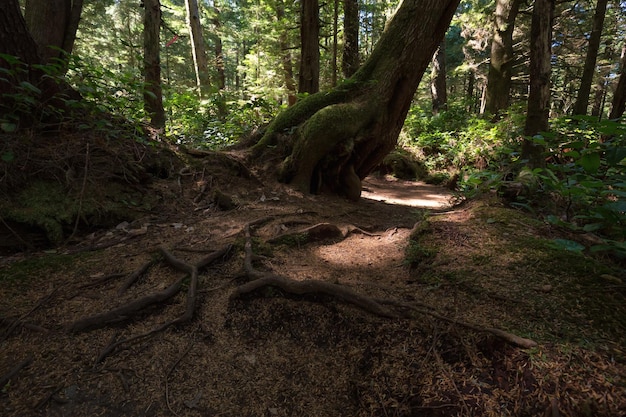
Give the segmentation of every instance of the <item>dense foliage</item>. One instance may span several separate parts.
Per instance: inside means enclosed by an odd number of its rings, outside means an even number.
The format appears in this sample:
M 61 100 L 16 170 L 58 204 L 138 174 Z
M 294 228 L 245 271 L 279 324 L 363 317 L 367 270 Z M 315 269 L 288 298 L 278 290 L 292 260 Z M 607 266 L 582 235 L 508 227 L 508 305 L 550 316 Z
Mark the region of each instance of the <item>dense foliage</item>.
M 430 178 L 459 178 L 458 189 L 466 195 L 492 189 L 506 196 L 514 206 L 539 213 L 550 223 L 577 232 L 600 235 L 592 250 L 614 250 L 624 255 L 626 179 L 624 172 L 626 149 L 626 129 L 623 120 L 607 120 L 619 73 L 620 52 L 626 50 L 626 2 L 611 0 L 607 7 L 590 104 L 590 116 L 570 116 L 581 76 L 596 1 L 558 2 L 553 29 L 551 129 L 530 139 L 544 148 L 545 166 L 530 170 L 520 156 L 528 88 L 528 60 L 531 4 L 522 1 L 513 36 L 515 55 L 510 107 L 496 118 L 484 113 L 495 2 L 486 0 L 464 0 L 445 38 L 448 99 L 447 110 L 432 115 L 429 79 L 425 79 L 415 97 L 400 141 L 430 172 Z M 175 143 L 213 149 L 227 146 L 272 119 L 288 102 L 291 92 L 286 71 L 297 72 L 299 41 L 298 19 L 299 3 L 280 0 L 200 2 L 212 86 L 208 95 L 201 96 L 196 85 L 184 0 L 162 0 L 161 49 L 164 105 L 168 120 L 165 134 Z M 142 51 L 142 11 L 138 2 L 86 1 L 66 79 L 82 94 L 83 102 L 64 98 L 64 109 L 44 103 L 39 123 L 62 123 L 75 112 L 90 114 L 77 128 L 113 135 L 120 133 L 110 119 L 111 114 L 138 122 L 147 120 L 143 104 Z M 328 2 L 320 7 L 320 84 L 323 91 L 342 78 L 343 10 L 341 2 Z M 369 55 L 398 1 L 359 1 L 359 53 L 362 61 Z M 19 129 L 20 115 L 32 113 L 33 107 L 41 107 L 39 89 L 31 83 L 22 81 L 10 95 L 3 97 L 0 127 L 6 134 Z M 3 55 L 11 68 L 2 68 L 2 78 L 9 81 L 24 68 L 16 58 Z M 47 77 L 62 79 L 63 63 L 39 66 Z M 14 157 L 9 149 L 0 156 L 5 163 Z

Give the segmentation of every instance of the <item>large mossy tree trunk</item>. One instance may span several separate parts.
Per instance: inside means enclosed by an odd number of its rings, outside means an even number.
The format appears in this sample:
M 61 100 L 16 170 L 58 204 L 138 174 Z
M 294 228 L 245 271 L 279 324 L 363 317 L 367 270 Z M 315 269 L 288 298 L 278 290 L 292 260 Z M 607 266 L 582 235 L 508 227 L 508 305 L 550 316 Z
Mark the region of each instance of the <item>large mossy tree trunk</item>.
M 281 181 L 289 183 L 304 192 L 327 191 L 344 195 L 356 201 L 361 194 L 361 180 L 371 172 L 395 146 L 416 89 L 432 57 L 443 38 L 460 0 L 405 0 L 389 23 L 370 57 L 354 75 L 334 89 L 309 96 L 277 116 L 269 126 L 263 136 L 252 148 L 254 158 L 260 158 L 269 149 L 281 149 L 283 159 L 279 175 Z

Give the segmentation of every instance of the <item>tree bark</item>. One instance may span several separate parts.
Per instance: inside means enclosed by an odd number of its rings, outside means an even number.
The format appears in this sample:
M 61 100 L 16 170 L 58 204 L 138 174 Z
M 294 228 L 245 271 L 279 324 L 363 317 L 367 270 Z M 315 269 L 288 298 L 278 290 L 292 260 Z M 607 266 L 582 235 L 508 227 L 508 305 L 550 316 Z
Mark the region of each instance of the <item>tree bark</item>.
M 296 92 L 296 86 L 293 73 L 293 64 L 290 49 L 288 33 L 286 28 L 282 28 L 279 37 L 279 45 L 281 53 L 282 68 L 283 72 L 285 87 L 287 94 L 288 106 L 291 106 L 295 104 L 297 100 Z M 275 7 L 277 22 L 280 24 L 284 23 L 285 19 L 285 8 L 283 0 L 276 0 Z
M 318 0 L 301 0 L 301 24 L 300 28 L 301 36 L 301 53 L 299 79 L 299 85 L 298 89 L 300 93 L 309 93 L 311 94 L 319 92 L 319 73 L 320 69 L 319 34 L 320 29 L 319 18 L 319 9 Z
M 144 88 L 144 107 L 146 112 L 150 118 L 150 124 L 157 129 L 163 129 L 165 126 L 165 114 L 162 101 L 162 90 L 160 68 L 160 31 L 161 17 L 160 0 L 144 0 L 144 79 L 145 83 Z
M 435 54 L 432 61 L 431 84 L 432 110 L 433 114 L 436 115 L 441 111 L 447 109 L 447 96 L 446 73 L 446 57 L 445 40 L 442 41 Z
M 342 67 L 344 77 L 349 78 L 358 70 L 360 62 L 359 61 L 359 44 L 358 40 L 359 30 L 359 9 L 358 0 L 343 0 L 344 14 L 344 41 Z
M 578 115 L 586 115 L 591 91 L 591 86 L 593 81 L 593 77 L 596 69 L 596 64 L 604 22 L 608 0 L 598 0 L 594 14 L 592 30 L 590 35 L 586 57 L 580 86 L 575 104 L 574 103 L 573 114 Z
M 552 26 L 552 22 L 555 4 L 555 0 L 536 0 L 533 8 L 531 28 L 530 47 L 530 66 L 529 70 L 530 80 L 527 115 L 524 131 L 525 138 L 522 145 L 522 158 L 527 160 L 529 166 L 533 168 L 543 166 L 544 162 L 542 157 L 543 147 L 533 142 L 532 137 L 549 129 L 549 114 L 550 92 Z
M 208 68 L 208 64 L 202 32 L 202 28 L 200 20 L 198 4 L 197 0 L 185 0 L 187 19 L 187 23 L 191 40 L 191 46 L 195 72 L 196 76 L 196 84 L 199 96 L 202 98 L 206 96 L 210 88 L 210 82 Z
M 279 178 L 305 192 L 328 191 L 345 195 L 354 201 L 360 197 L 362 179 L 369 174 L 396 145 L 398 137 L 415 92 L 432 56 L 441 42 L 460 0 L 405 0 L 387 26 L 371 55 L 354 75 L 334 89 L 307 97 L 275 118 L 257 144 L 252 148 L 253 156 L 258 158 L 269 149 L 276 149 L 286 156 L 280 167 Z M 284 141 L 284 146 L 274 147 L 280 141 Z
M 82 11 L 83 0 L 26 0 L 25 7 L 25 19 L 31 35 L 37 44 L 42 63 L 47 64 L 56 64 L 63 63 L 60 67 L 61 73 L 65 73 L 67 69 L 67 63 L 64 55 L 71 54 L 72 52 Z
M 613 95 L 611 113 L 610 111 L 609 119 L 617 119 L 623 116 L 624 112 L 626 108 L 626 47 L 623 48 L 620 64 L 620 71 L 619 80 Z
M 607 87 L 610 81 L 611 67 L 610 62 L 612 65 L 613 59 L 613 52 L 614 54 L 613 46 L 609 40 L 605 46 L 603 62 L 600 66 L 599 75 L 597 79 L 594 94 L 594 98 L 592 106 L 591 115 L 601 120 L 603 116 L 607 93 Z
M 66 105 L 66 98 L 80 99 L 80 95 L 67 84 L 62 81 L 49 77 L 38 67 L 42 62 L 37 44 L 29 31 L 25 20 L 21 12 L 18 0 L 5 0 L 0 2 L 0 51 L 4 54 L 17 57 L 21 64 L 14 64 L 0 57 L 0 67 L 9 71 L 0 78 L 0 113 L 11 113 L 13 117 L 12 122 L 16 122 L 21 127 L 31 126 L 34 121 L 42 121 L 40 113 L 44 105 L 64 109 Z M 27 82 L 41 91 L 35 95 L 36 102 L 30 107 L 26 108 L 16 105 L 10 95 L 17 92 L 22 88 L 22 82 Z M 47 120 L 51 123 L 59 121 Z
M 214 15 L 211 21 L 213 23 L 215 30 L 213 37 L 215 44 L 215 54 L 217 74 L 217 86 L 219 90 L 224 90 L 226 85 L 225 64 L 223 52 L 223 43 L 220 35 L 221 27 L 221 14 L 216 1 L 213 1 L 213 11 Z
M 331 86 L 334 87 L 337 85 L 338 61 L 338 32 L 339 4 L 339 0 L 333 0 L 333 20 L 332 35 L 333 39 L 332 44 L 332 61 Z
M 491 45 L 490 59 L 490 63 L 487 82 L 486 99 L 485 110 L 497 118 L 500 111 L 508 108 L 510 98 L 511 80 L 514 62 L 513 35 L 515 22 L 520 6 L 521 0 L 497 0 L 494 18 L 494 24 L 495 28 Z

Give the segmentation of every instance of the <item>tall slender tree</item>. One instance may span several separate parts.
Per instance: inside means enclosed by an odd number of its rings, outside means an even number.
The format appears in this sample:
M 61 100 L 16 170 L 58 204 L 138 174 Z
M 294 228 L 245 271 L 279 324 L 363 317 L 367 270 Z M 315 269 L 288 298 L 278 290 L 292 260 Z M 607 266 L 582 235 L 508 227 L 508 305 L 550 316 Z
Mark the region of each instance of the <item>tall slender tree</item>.
M 287 95 L 288 105 L 291 106 L 296 103 L 296 85 L 293 73 L 293 65 L 288 33 L 287 28 L 283 27 L 285 23 L 285 6 L 283 0 L 276 0 L 274 4 L 277 21 L 281 27 L 279 38 L 279 44 L 285 88 L 287 91 Z
M 204 43 L 198 5 L 197 0 L 185 0 L 186 11 L 187 15 L 187 23 L 191 40 L 191 47 L 196 77 L 196 84 L 199 96 L 202 97 L 206 96 L 210 87 L 210 82 L 205 44 Z
M 216 0 L 214 0 L 212 9 L 213 15 L 211 21 L 215 30 L 216 31 L 212 34 L 212 38 L 215 44 L 215 62 L 217 73 L 217 86 L 219 90 L 225 89 L 226 83 L 225 64 L 221 31 L 222 24 L 221 19 L 221 13 Z
M 497 0 L 494 16 L 494 29 L 493 38 L 491 44 L 490 61 L 487 84 L 485 110 L 497 117 L 500 111 L 508 108 L 510 98 L 511 80 L 515 58 L 514 59 L 513 37 L 515 22 L 520 6 L 521 0 Z
M 623 116 L 626 109 L 626 46 L 622 50 L 620 65 L 620 73 L 618 82 L 613 95 L 611 111 L 609 117 L 611 119 L 617 119 Z
M 146 112 L 150 118 L 150 123 L 154 128 L 161 129 L 165 128 L 165 114 L 163 106 L 160 64 L 160 40 L 161 8 L 159 0 L 144 0 L 144 78 L 145 82 L 144 89 L 144 107 Z
M 555 5 L 555 0 L 536 0 L 533 8 L 530 38 L 530 65 L 529 69 L 530 81 L 530 89 L 528 98 L 527 115 L 524 130 L 525 138 L 522 145 L 522 158 L 528 160 L 529 167 L 540 167 L 544 165 L 542 154 L 544 148 L 533 141 L 532 137 L 542 132 L 548 131 L 549 125 L 550 84 L 551 62 L 552 23 Z
M 301 11 L 300 15 L 301 19 L 300 25 L 301 41 L 301 51 L 298 92 L 303 93 L 315 93 L 319 91 L 320 56 L 319 45 L 319 35 L 320 31 L 319 14 L 319 4 L 318 0 L 301 0 Z
M 358 0 L 343 0 L 344 18 L 344 35 L 342 65 L 343 74 L 346 78 L 352 76 L 357 70 L 360 64 L 359 59 L 359 7 Z
M 608 0 L 598 0 L 596 6 L 592 24 L 592 28 L 589 39 L 584 67 L 578 94 L 573 109 L 573 114 L 580 115 L 586 115 L 589 102 L 593 78 L 596 71 L 596 64 L 604 22 Z
M 439 46 L 436 51 L 432 61 L 431 82 L 432 111 L 435 115 L 447 108 L 447 94 L 446 71 L 446 53 L 445 38 Z

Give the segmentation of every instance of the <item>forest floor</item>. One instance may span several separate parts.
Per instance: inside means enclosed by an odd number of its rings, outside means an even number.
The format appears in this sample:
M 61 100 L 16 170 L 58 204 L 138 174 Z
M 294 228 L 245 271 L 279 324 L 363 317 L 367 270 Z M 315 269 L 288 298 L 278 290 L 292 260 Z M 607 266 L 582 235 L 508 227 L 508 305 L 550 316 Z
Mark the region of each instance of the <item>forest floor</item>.
M 212 171 L 210 165 L 189 169 L 177 179 L 157 180 L 146 188 L 161 203 L 138 220 L 85 236 L 79 243 L 54 250 L 0 257 L 0 416 L 514 416 L 626 416 L 626 272 L 610 261 L 563 250 L 552 244 L 563 233 L 489 196 L 452 206 L 453 195 L 446 189 L 387 177 L 369 177 L 364 183 L 363 197 L 357 204 L 337 197 L 303 195 L 281 184 L 230 169 Z M 498 330 L 538 343 L 524 349 L 504 340 Z M 258 288 L 245 287 L 256 279 Z

